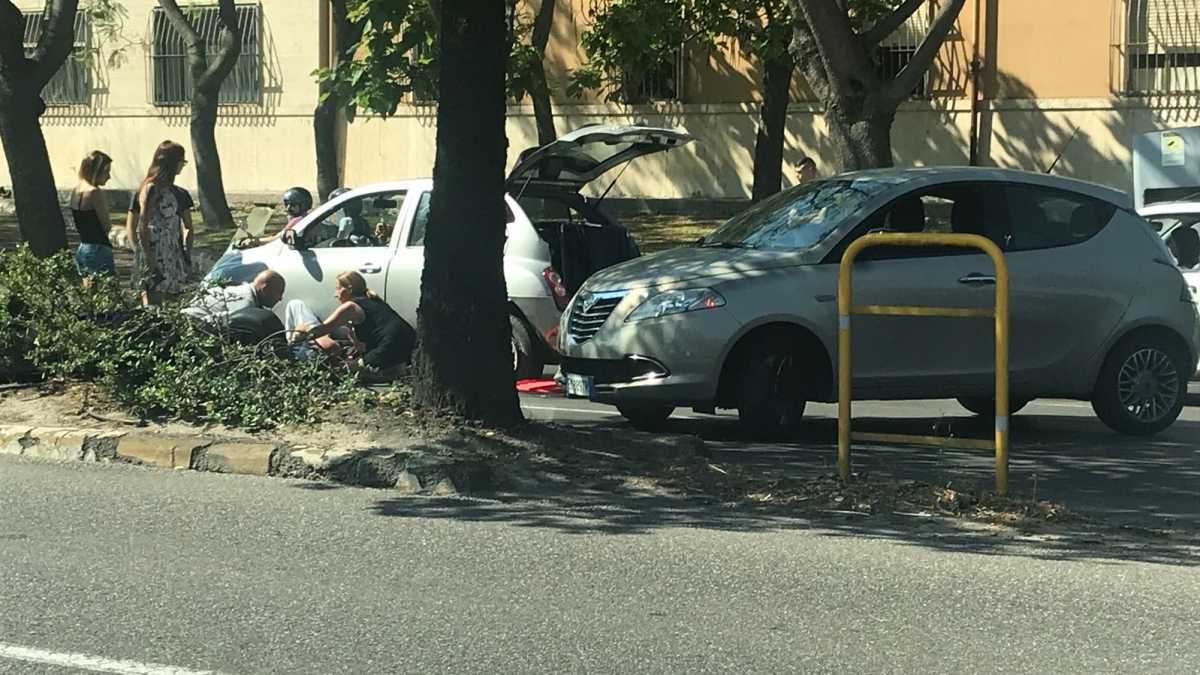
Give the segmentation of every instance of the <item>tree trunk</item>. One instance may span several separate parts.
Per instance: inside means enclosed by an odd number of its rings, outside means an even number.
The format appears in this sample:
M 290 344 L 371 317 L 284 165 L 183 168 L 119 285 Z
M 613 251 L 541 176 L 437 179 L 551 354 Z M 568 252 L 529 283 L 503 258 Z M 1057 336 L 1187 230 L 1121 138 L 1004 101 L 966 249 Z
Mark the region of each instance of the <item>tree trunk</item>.
M 325 201 L 331 192 L 338 188 L 341 182 L 338 147 L 338 117 L 342 102 L 336 95 L 329 94 L 314 108 L 313 123 L 317 169 L 317 181 L 318 197 L 320 201 Z
M 426 244 L 419 317 L 416 395 L 419 403 L 498 427 L 518 423 L 522 418 L 514 386 L 507 301 L 502 258 L 505 239 L 504 170 L 507 143 L 505 135 L 505 69 L 507 53 L 504 3 L 473 0 L 445 0 L 441 4 L 439 90 L 434 188 Z
M 215 134 L 218 111 L 218 87 L 214 90 L 197 88 L 192 97 L 190 132 L 196 169 L 199 205 L 206 226 L 233 229 L 235 225 L 225 192 L 221 162 Z
M 314 110 L 313 123 L 316 160 L 318 197 L 322 201 L 326 200 L 329 194 L 341 185 L 342 177 L 338 147 L 338 128 L 345 101 L 334 93 L 331 85 L 323 80 L 320 85 L 321 100 Z M 331 17 L 334 41 L 330 69 L 336 69 L 345 60 L 352 59 L 362 37 L 364 28 L 364 21 L 351 21 L 348 16 L 347 0 L 330 0 Z
M 530 95 L 534 109 L 539 145 L 546 145 L 557 139 L 549 87 L 544 66 L 545 54 L 551 31 L 557 0 L 543 0 L 535 17 L 531 40 L 533 46 L 539 54 L 539 59 L 533 64 L 530 76 Z
M 21 238 L 28 243 L 33 253 L 41 258 L 67 248 L 66 224 L 58 198 L 54 176 L 39 118 L 43 106 L 37 94 L 13 89 L 8 83 L 0 82 L 0 136 L 9 168 Z
M 790 88 L 794 64 L 791 55 L 785 52 L 778 58 L 767 61 L 764 66 L 763 99 L 760 110 L 760 120 L 754 153 L 752 201 L 758 201 L 780 191 L 782 184 L 782 167 L 786 136 L 787 109 L 790 101 Z
M 557 135 L 553 115 L 553 111 L 549 88 L 543 63 L 539 61 L 532 66 L 529 91 L 534 110 L 539 146 L 549 144 L 557 139 Z
M 74 24 L 78 7 L 78 0 L 46 0 L 42 33 L 31 55 L 27 54 L 24 42 L 24 22 L 20 10 L 9 0 L 0 0 L 0 139 L 10 171 L 20 232 L 34 254 L 44 257 L 66 248 L 66 226 L 57 195 L 55 180 L 39 118 L 46 109 L 40 94 L 46 84 L 70 54 L 74 41 Z
M 235 225 L 225 192 L 220 158 L 215 136 L 220 88 L 236 64 L 241 51 L 241 37 L 234 0 L 218 0 L 218 19 L 220 30 L 216 54 L 210 59 L 207 38 L 200 35 L 175 0 L 159 0 L 159 5 L 176 32 L 182 37 L 193 82 L 190 130 L 196 166 L 199 204 L 206 226 L 233 229 Z
M 860 106 L 831 105 L 827 111 L 826 118 L 835 154 L 835 161 L 840 171 L 848 171 L 893 166 L 891 132 L 896 110 L 885 103 L 873 104 L 868 102 Z

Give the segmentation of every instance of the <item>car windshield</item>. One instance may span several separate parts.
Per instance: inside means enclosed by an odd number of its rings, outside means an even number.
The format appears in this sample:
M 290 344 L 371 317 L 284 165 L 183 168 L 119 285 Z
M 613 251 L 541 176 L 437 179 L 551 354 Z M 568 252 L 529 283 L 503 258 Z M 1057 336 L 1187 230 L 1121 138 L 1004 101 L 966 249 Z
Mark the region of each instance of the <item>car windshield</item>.
M 811 182 L 789 189 L 763 201 L 728 221 L 704 239 L 699 245 L 709 247 L 786 249 L 805 249 L 820 243 L 864 203 L 898 181 L 900 177 L 833 179 Z

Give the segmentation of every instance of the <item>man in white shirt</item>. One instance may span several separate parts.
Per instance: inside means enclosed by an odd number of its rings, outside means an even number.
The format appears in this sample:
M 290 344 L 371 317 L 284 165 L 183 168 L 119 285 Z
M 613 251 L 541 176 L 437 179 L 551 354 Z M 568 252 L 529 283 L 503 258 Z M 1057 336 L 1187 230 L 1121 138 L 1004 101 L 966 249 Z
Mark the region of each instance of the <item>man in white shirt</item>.
M 259 273 L 252 282 L 227 287 L 211 286 L 200 293 L 182 310 L 184 314 L 213 325 L 228 326 L 230 317 L 242 310 L 253 309 L 262 309 L 269 310 L 281 300 L 285 290 L 285 280 L 281 275 L 269 268 Z

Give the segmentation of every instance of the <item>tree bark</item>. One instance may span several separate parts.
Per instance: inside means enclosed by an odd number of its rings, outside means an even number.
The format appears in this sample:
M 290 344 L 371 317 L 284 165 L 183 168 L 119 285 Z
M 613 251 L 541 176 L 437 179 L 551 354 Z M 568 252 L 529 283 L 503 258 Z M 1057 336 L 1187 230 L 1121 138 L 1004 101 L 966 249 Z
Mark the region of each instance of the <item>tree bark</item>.
M 341 185 L 342 173 L 338 148 L 338 126 L 346 102 L 335 94 L 331 85 L 323 81 L 320 85 L 321 99 L 314 110 L 313 123 L 317 170 L 317 184 L 319 200 L 325 201 L 330 193 Z M 344 59 L 353 58 L 353 52 L 362 36 L 363 22 L 351 22 L 348 17 L 347 0 L 330 0 L 333 26 L 334 30 L 331 69 L 335 69 Z
M 45 257 L 67 247 L 66 224 L 58 198 L 53 172 L 40 122 L 45 105 L 40 96 L 42 89 L 68 57 L 74 43 L 74 25 L 78 4 L 77 0 L 48 0 L 48 13 L 39 42 L 31 56 L 26 57 L 24 47 L 24 22 L 21 13 L 10 0 L 0 0 L 0 140 L 9 166 L 20 233 L 35 255 Z
M 196 167 L 199 206 L 205 222 L 209 226 L 233 229 L 235 225 L 224 188 L 221 162 L 215 134 L 218 113 L 220 88 L 235 65 L 241 51 L 241 36 L 237 21 L 234 0 L 219 0 L 219 21 L 221 28 L 218 51 L 214 59 L 210 59 L 206 40 L 193 28 L 175 0 L 158 0 L 165 14 L 175 30 L 183 37 L 193 84 L 191 107 L 190 131 Z
M 826 116 L 835 151 L 835 162 L 842 171 L 892 166 L 891 129 L 899 104 L 910 95 L 932 64 L 966 0 L 945 0 L 927 33 L 906 67 L 892 80 L 882 80 L 876 71 L 868 50 L 874 49 L 875 43 L 904 22 L 922 4 L 916 0 L 906 0 L 861 36 L 852 29 L 847 9 L 826 0 L 790 0 L 793 10 L 794 29 L 791 50 L 807 80 L 826 105 Z
M 420 342 L 417 359 L 416 397 L 420 404 L 495 426 L 508 426 L 522 420 L 513 380 L 507 300 L 502 258 L 505 239 L 504 170 L 507 143 L 505 135 L 505 72 L 507 53 L 504 3 L 473 0 L 445 0 L 441 1 L 439 93 L 434 187 L 426 244 L 418 327 Z
M 199 207 L 207 226 L 233 229 L 235 225 L 225 192 L 220 155 L 215 135 L 218 112 L 218 93 L 197 87 L 193 94 L 191 106 L 190 132 L 196 171 Z
M 764 64 L 763 97 L 754 154 L 752 200 L 757 201 L 779 192 L 782 186 L 782 165 L 785 146 L 787 109 L 790 101 L 790 86 L 795 64 L 791 55 L 785 52 L 777 58 L 769 60 Z
M 338 147 L 338 129 L 339 115 L 342 104 L 341 99 L 327 91 L 325 97 L 316 106 L 313 116 L 313 123 L 317 172 L 318 199 L 324 202 L 332 192 L 341 185 L 341 171 Z
M 32 252 L 41 258 L 67 248 L 66 225 L 58 196 L 48 151 L 40 124 L 37 96 L 9 96 L 0 83 L 0 137 L 8 163 L 21 238 L 28 243 Z
M 895 106 L 881 106 L 864 103 L 857 106 L 832 105 L 827 111 L 826 118 L 835 155 L 835 163 L 841 171 L 889 167 L 894 165 L 891 142 L 891 131 L 895 115 Z
M 557 135 L 553 117 L 553 111 L 549 86 L 545 70 L 545 55 L 553 23 L 557 0 L 543 0 L 535 17 L 531 41 L 540 58 L 533 66 L 530 79 L 530 95 L 534 109 L 539 145 L 546 145 L 557 139 Z

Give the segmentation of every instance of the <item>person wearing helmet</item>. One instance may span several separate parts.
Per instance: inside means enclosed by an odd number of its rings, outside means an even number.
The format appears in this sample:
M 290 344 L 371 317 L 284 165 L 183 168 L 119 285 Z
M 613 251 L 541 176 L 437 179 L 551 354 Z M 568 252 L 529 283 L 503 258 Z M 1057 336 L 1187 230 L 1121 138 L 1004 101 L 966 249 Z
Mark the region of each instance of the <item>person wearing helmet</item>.
M 249 237 L 240 242 L 236 243 L 234 247 L 239 249 L 259 246 L 281 238 L 306 216 L 313 206 L 313 199 L 311 193 L 305 188 L 296 185 L 284 192 L 281 198 L 288 220 L 284 227 L 274 235 L 261 239 Z
M 284 229 L 290 229 L 304 217 L 311 209 L 313 205 L 313 199 L 311 194 L 306 188 L 296 186 L 285 191 L 282 197 L 282 201 L 289 219 L 287 224 Z

